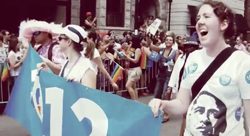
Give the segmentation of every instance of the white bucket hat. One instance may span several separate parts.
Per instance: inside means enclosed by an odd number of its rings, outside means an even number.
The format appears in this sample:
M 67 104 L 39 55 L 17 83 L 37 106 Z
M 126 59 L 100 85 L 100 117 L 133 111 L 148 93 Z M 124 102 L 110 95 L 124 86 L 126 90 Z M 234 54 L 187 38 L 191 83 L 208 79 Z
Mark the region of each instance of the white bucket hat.
M 81 42 L 85 41 L 83 40 L 87 38 L 87 34 L 88 34 L 83 28 L 77 25 L 69 24 L 71 25 L 66 25 L 68 26 L 64 27 L 61 33 L 62 34 L 64 34 L 72 40 L 77 43 L 81 44 Z

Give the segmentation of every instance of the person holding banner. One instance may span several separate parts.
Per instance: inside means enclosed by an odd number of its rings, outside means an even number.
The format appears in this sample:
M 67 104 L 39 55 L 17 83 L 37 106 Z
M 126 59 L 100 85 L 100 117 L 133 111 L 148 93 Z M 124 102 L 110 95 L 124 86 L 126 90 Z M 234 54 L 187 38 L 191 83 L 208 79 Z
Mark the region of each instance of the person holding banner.
M 43 59 L 43 60 L 47 59 L 46 61 L 50 68 L 54 73 L 58 75 L 62 66 L 66 59 L 64 55 L 60 50 L 59 44 L 55 40 L 58 35 L 58 34 L 62 27 L 60 24 L 50 23 L 49 23 L 45 21 L 31 20 L 26 20 L 28 21 L 23 21 L 20 23 L 19 30 L 19 39 L 21 39 L 25 41 L 27 40 L 29 44 L 32 44 L 32 46 Z
M 78 82 L 84 85 L 92 88 L 96 88 L 96 77 L 95 70 L 92 65 L 90 60 L 87 58 L 82 56 L 81 52 L 83 49 L 83 44 L 91 44 L 88 46 L 94 46 L 94 42 L 87 42 L 87 32 L 81 27 L 77 25 L 69 25 L 65 27 L 64 27 L 59 37 L 58 38 L 61 51 L 66 55 L 68 59 L 61 69 L 59 76 L 66 78 L 68 80 Z
M 170 101 L 166 100 L 154 99 L 148 103 L 156 117 L 158 114 L 159 110 L 173 114 L 183 114 L 187 111 L 186 121 L 185 136 L 190 136 L 211 135 L 216 136 L 220 135 L 227 136 L 233 136 L 237 135 L 242 136 L 249 135 L 250 115 L 250 65 L 249 56 L 243 52 L 232 49 L 230 45 L 226 44 L 225 39 L 233 36 L 234 32 L 233 28 L 234 20 L 234 15 L 229 7 L 227 7 L 223 2 L 210 0 L 203 2 L 199 9 L 197 16 L 196 30 L 201 44 L 203 48 L 195 51 L 190 54 L 186 62 L 184 72 L 180 86 L 179 92 L 176 99 Z M 211 74 L 210 71 L 214 71 Z M 202 99 L 201 96 L 205 96 Z

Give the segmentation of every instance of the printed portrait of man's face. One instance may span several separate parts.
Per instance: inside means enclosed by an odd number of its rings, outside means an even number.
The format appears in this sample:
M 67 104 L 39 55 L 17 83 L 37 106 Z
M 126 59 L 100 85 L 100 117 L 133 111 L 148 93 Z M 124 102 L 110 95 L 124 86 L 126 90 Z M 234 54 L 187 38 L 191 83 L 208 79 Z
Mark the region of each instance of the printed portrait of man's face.
M 189 115 L 192 121 L 190 125 L 196 129 L 200 132 L 200 135 L 207 136 L 214 136 L 219 135 L 219 134 L 224 132 L 226 128 L 227 124 L 226 119 L 226 108 L 225 104 L 212 94 L 208 92 L 204 91 L 202 91 L 195 100 L 192 107 L 191 112 Z

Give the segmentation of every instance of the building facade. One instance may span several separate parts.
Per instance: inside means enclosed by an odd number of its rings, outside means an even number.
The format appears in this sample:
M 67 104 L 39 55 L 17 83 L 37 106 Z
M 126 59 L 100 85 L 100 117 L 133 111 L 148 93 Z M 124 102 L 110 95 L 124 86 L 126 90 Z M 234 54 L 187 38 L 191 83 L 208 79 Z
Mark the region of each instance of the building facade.
M 153 16 L 162 20 L 162 27 L 165 29 L 170 30 L 174 32 L 178 35 L 190 34 L 195 31 L 194 28 L 196 17 L 196 7 L 200 5 L 204 0 L 58 0 L 57 10 L 55 22 L 59 23 L 68 24 L 70 23 L 82 25 L 85 17 L 85 13 L 88 11 L 92 12 L 97 18 L 97 26 L 100 31 L 105 31 L 112 30 L 118 32 L 122 32 L 126 30 L 133 30 L 138 28 L 142 23 L 144 18 L 148 16 Z M 223 0 L 234 12 L 240 16 L 244 15 L 244 0 Z

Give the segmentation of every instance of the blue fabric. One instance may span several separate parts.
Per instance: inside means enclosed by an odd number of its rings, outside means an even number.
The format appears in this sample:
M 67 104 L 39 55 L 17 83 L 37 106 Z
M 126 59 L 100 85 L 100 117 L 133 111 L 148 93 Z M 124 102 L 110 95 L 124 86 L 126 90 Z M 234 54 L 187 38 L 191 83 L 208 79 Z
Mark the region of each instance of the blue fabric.
M 162 56 L 158 53 L 154 51 L 152 51 L 150 55 L 148 57 L 149 59 L 155 62 L 158 62 L 161 57 Z
M 36 82 L 31 82 L 31 70 L 35 69 L 37 64 L 40 60 L 39 56 L 31 49 L 25 61 L 21 71 L 21 74 L 17 80 L 15 85 L 9 102 L 5 110 L 5 114 L 15 119 L 30 132 L 31 135 L 37 136 L 43 135 L 47 136 L 51 135 L 56 136 L 90 136 L 88 135 L 97 136 L 145 136 L 156 136 L 160 134 L 161 118 L 154 118 L 150 108 L 146 105 L 130 100 L 123 98 L 119 96 L 86 87 L 80 84 L 66 81 L 65 79 L 50 73 L 41 70 L 35 81 Z
M 154 62 L 152 60 L 148 59 L 147 60 L 147 68 L 152 68 L 154 64 Z
M 32 89 L 33 83 L 31 80 L 32 78 L 31 79 L 32 72 L 35 73 L 34 71 L 36 70 L 37 66 L 36 64 L 41 62 L 41 58 L 38 55 L 33 48 L 29 48 L 28 53 L 24 62 L 21 69 L 19 76 L 15 82 L 10 98 L 7 105 L 6 106 L 4 113 L 5 114 L 11 117 L 21 124 L 22 126 L 28 130 L 30 134 L 35 135 L 42 135 L 42 130 L 40 129 L 42 124 L 37 115 L 32 104 L 31 99 L 30 93 Z

